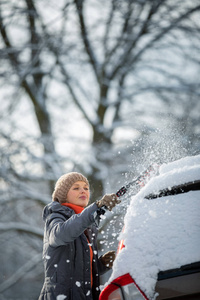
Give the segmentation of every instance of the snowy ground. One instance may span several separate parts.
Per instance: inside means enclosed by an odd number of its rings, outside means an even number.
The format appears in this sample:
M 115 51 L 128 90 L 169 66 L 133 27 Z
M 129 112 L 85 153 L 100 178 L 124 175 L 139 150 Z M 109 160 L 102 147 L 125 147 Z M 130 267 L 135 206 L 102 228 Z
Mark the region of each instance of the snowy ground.
M 172 163 L 166 164 L 160 167 L 160 175 L 153 178 L 146 185 L 136 196 L 132 197 L 131 202 L 125 217 L 125 227 L 124 231 L 119 238 L 124 240 L 125 247 L 117 256 L 109 282 L 121 275 L 128 273 L 134 278 L 136 282 L 149 298 L 153 298 L 158 272 L 161 271 L 177 268 L 183 265 L 195 262 L 200 261 L 200 219 L 199 215 L 200 209 L 200 191 L 191 191 L 187 193 L 149 200 L 143 198 L 151 193 L 156 193 L 161 189 L 168 188 L 188 182 L 200 179 L 200 155 L 193 157 L 187 157 Z

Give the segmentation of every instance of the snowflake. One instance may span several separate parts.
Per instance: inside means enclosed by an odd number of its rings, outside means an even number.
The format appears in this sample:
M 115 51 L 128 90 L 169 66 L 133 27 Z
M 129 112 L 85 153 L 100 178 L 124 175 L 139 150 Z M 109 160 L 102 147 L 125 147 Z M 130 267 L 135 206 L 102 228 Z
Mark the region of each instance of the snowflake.
M 77 280 L 75 284 L 79 287 L 81 286 L 81 283 L 78 281 Z

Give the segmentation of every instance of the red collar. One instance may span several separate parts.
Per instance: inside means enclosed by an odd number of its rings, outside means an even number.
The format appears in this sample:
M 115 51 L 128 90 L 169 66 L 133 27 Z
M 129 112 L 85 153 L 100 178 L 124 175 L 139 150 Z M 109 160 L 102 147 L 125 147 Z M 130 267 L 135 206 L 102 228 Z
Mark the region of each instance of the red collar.
M 85 208 L 71 203 L 62 203 L 61 205 L 68 207 L 74 210 L 76 214 L 77 214 L 81 213 L 84 209 Z

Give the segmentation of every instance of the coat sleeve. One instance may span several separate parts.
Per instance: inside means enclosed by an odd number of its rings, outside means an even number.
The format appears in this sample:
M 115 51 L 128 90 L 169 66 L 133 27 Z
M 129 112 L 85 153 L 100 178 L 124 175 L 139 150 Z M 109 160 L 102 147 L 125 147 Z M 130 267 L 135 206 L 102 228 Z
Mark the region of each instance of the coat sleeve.
M 47 224 L 49 236 L 49 245 L 53 247 L 57 247 L 68 243 L 73 241 L 82 234 L 85 230 L 87 228 L 92 224 L 95 223 L 95 213 L 98 209 L 97 205 L 94 203 L 84 209 L 82 213 L 72 215 L 67 221 L 62 214 L 56 213 L 53 218 L 48 221 L 48 226 Z

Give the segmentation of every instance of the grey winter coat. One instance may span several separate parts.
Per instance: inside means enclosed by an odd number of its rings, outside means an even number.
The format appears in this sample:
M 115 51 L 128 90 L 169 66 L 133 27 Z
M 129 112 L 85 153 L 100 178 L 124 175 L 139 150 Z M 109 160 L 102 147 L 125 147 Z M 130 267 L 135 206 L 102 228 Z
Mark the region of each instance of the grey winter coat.
M 56 202 L 52 202 L 44 208 L 43 217 L 45 224 L 43 248 L 43 256 L 45 272 L 45 281 L 40 295 L 39 300 L 54 300 L 58 299 L 75 300 L 97 300 L 99 296 L 99 276 L 109 269 L 103 265 L 97 255 L 97 225 L 96 225 L 98 206 L 94 203 L 83 210 L 82 214 L 77 214 L 71 209 Z M 93 262 L 92 266 L 93 278 L 93 285 L 91 289 L 91 282 L 90 253 L 88 239 L 93 250 Z

